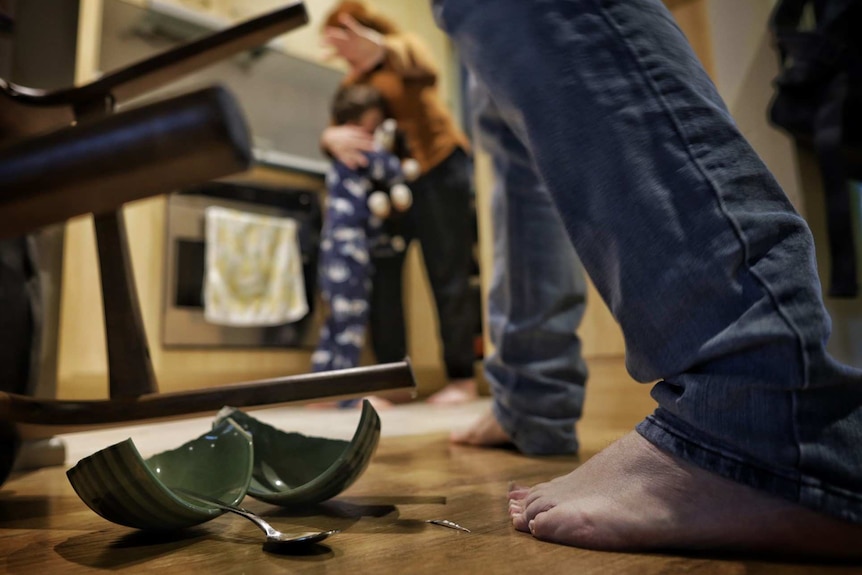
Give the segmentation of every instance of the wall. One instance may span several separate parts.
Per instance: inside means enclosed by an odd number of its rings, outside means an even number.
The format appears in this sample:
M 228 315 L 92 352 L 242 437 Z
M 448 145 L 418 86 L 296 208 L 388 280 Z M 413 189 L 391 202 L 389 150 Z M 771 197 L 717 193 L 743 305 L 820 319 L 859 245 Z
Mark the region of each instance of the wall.
M 772 47 L 766 24 L 776 0 L 753 2 L 749 0 L 709 0 L 709 11 L 715 42 L 716 75 L 719 89 L 741 129 L 770 169 L 798 210 L 806 217 L 814 236 L 821 281 L 827 277 L 829 263 L 822 189 L 816 161 L 806 152 L 798 152 L 790 139 L 767 122 L 767 109 L 773 93 L 772 81 L 778 70 L 777 56 Z M 833 329 L 828 348 L 837 359 L 862 368 L 862 298 L 838 299 L 825 297 L 825 303 L 833 321 Z M 862 244 L 858 249 L 862 257 Z
M 772 81 L 778 70 L 777 56 L 772 48 L 767 26 L 774 0 L 753 1 L 747 0 L 708 0 L 708 13 L 712 30 L 715 71 L 714 77 L 718 88 L 740 129 L 773 173 L 795 206 L 804 211 L 797 165 L 791 140 L 768 124 L 767 111 L 772 95 Z
M 422 0 L 374 0 L 374 5 L 406 30 L 410 30 L 423 38 L 428 45 L 437 62 L 445 63 L 450 61 L 450 46 L 445 36 L 434 24 L 430 9 L 430 1 Z M 306 0 L 305 5 L 310 18 L 310 24 L 274 40 L 273 43 L 294 55 L 336 67 L 341 65 L 328 57 L 330 51 L 320 43 L 320 29 L 325 17 L 340 0 Z M 286 0 L 161 0 L 166 3 L 175 3 L 183 6 L 226 21 L 238 21 L 253 17 L 286 5 Z M 444 73 L 441 82 L 441 94 L 450 94 L 450 77 Z M 141 5 L 146 5 L 146 0 L 126 0 Z

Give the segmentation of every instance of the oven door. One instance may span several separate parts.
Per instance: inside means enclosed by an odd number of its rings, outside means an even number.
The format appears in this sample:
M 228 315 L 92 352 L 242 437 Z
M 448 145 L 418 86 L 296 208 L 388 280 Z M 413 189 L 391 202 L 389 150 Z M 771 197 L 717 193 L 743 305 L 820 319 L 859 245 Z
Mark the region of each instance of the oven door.
M 318 319 L 316 309 L 317 258 L 321 223 L 320 197 L 316 191 L 268 187 L 244 184 L 211 183 L 199 188 L 170 195 L 167 202 L 162 342 L 165 347 L 268 347 L 313 348 L 316 343 Z M 211 324 L 204 319 L 203 288 L 205 273 L 205 209 L 210 206 L 219 206 L 259 214 L 294 218 L 299 224 L 299 236 L 309 313 L 298 322 L 270 327 L 237 327 Z

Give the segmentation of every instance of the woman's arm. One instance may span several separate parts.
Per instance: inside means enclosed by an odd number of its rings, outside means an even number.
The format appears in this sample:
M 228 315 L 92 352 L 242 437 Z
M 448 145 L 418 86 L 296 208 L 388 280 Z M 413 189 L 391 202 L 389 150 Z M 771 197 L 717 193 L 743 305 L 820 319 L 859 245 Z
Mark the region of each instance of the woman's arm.
M 355 75 L 360 75 L 369 71 L 382 62 L 390 69 L 405 78 L 422 78 L 433 81 L 437 79 L 437 68 L 423 42 L 414 35 L 403 33 L 383 35 L 363 25 L 347 14 L 343 14 L 339 20 L 344 27 L 329 27 L 324 32 L 324 41 L 335 49 L 338 54 L 346 59 Z
M 329 126 L 321 133 L 321 147 L 324 151 L 343 164 L 353 170 L 366 166 L 368 161 L 364 152 L 374 151 L 374 144 L 372 136 L 357 126 L 342 125 L 340 126 Z

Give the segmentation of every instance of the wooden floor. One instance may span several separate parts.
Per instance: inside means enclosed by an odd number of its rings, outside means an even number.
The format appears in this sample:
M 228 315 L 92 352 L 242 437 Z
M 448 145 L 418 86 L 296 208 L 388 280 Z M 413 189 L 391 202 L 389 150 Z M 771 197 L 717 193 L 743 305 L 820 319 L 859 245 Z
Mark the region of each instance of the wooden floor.
M 528 458 L 513 452 L 449 446 L 445 429 L 487 408 L 487 401 L 451 410 L 415 404 L 381 413 L 384 435 L 372 463 L 357 483 L 342 495 L 318 507 L 293 513 L 248 498 L 243 505 L 264 515 L 282 530 L 337 529 L 344 531 L 303 554 L 285 556 L 265 553 L 261 548 L 262 533 L 244 519 L 229 514 L 194 529 L 164 537 L 153 537 L 103 520 L 83 505 L 66 481 L 63 468 L 51 468 L 14 476 L 0 490 L 0 573 L 160 572 L 165 573 L 265 573 L 484 574 L 513 573 L 572 574 L 665 573 L 744 574 L 861 573 L 862 567 L 780 563 L 734 558 L 685 557 L 657 554 L 620 554 L 593 552 L 539 542 L 509 527 L 505 494 L 508 482 L 536 483 L 567 472 L 580 462 L 575 458 Z M 580 429 L 584 459 L 627 431 L 653 407 L 646 387 L 630 382 L 619 360 L 591 362 L 591 381 Z M 356 413 L 292 410 L 283 416 L 291 421 L 341 418 L 344 425 L 327 424 L 337 435 L 353 426 Z M 175 427 L 148 433 L 149 450 L 173 448 L 191 436 L 178 434 Z M 108 436 L 88 435 L 67 437 L 71 452 L 98 449 Z M 425 523 L 428 519 L 448 519 L 471 529 L 471 534 Z M 115 441 L 145 433 L 145 428 L 128 428 L 110 436 Z M 422 420 L 415 434 L 393 428 Z M 276 412 L 265 414 L 269 421 L 280 419 Z

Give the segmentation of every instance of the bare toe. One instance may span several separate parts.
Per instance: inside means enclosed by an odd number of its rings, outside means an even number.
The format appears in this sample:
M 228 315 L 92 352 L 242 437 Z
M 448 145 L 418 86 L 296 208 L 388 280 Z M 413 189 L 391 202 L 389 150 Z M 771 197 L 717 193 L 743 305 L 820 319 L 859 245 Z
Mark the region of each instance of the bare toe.
M 513 485 L 509 487 L 508 496 L 510 500 L 520 500 L 524 499 L 528 495 L 530 490 L 528 487 L 517 485 Z
M 514 528 L 519 531 L 529 533 L 529 523 L 526 519 L 523 513 L 515 513 L 510 515 L 511 520 Z
M 517 514 L 522 514 L 524 509 L 523 505 L 519 501 L 515 501 L 509 500 L 509 513 L 511 517 Z

